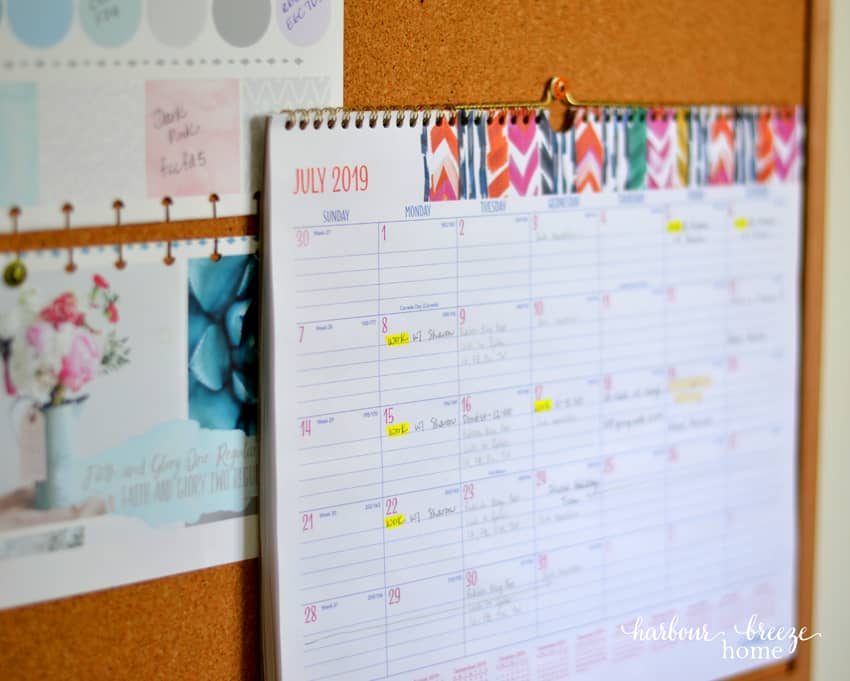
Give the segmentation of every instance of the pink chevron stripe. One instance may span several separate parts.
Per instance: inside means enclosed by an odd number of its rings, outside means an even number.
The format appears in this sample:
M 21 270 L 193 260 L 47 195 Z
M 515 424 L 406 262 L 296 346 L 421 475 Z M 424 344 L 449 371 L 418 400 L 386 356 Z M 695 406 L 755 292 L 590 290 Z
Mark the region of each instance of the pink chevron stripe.
M 658 139 L 664 138 L 668 136 L 668 129 L 672 121 L 672 110 L 655 111 L 656 115 L 648 117 L 646 123 L 648 131 L 652 133 Z M 668 118 L 664 118 L 665 114 Z
M 672 167 L 668 167 L 666 170 L 662 168 L 654 171 L 649 171 L 648 176 L 648 189 L 666 189 L 673 188 L 674 186 Z
M 509 165 L 509 174 L 511 186 L 515 189 L 518 196 L 525 196 L 529 194 L 529 188 L 532 184 L 532 180 L 539 165 L 539 151 L 535 149 L 530 158 L 524 173 L 520 170 L 518 165 L 511 159 Z
M 780 112 L 776 112 L 773 123 L 774 143 L 774 170 L 780 180 L 788 179 L 795 174 L 800 154 L 799 141 L 796 137 L 796 121 L 791 117 L 784 117 Z
M 534 142 L 536 137 L 536 123 L 534 117 L 530 117 L 528 123 L 524 123 L 520 121 L 508 124 L 508 141 L 519 151 L 525 155 Z
M 675 113 L 672 108 L 654 109 L 647 118 L 647 186 L 652 189 L 663 188 L 672 188 L 674 184 L 674 171 L 676 163 L 675 130 Z
M 668 134 L 660 146 L 655 146 L 659 144 L 648 134 L 647 139 L 647 153 L 648 187 L 652 189 L 663 188 L 673 188 L 673 170 L 675 162 L 675 152 L 672 141 Z
M 774 159 L 774 170 L 779 179 L 783 181 L 793 177 L 796 173 L 797 164 L 799 156 L 799 152 L 796 146 L 787 159 L 782 159 L 778 153 Z
M 722 161 L 721 159 L 710 173 L 709 182 L 710 185 L 725 185 L 732 184 L 733 179 L 733 175 L 731 171 L 731 160 Z
M 650 151 L 657 162 L 663 163 L 672 152 L 672 142 L 668 134 L 659 147 L 656 141 L 648 137 L 647 140 L 650 145 Z
M 773 133 L 785 142 L 790 142 L 794 135 L 796 128 L 796 124 L 793 118 L 784 116 L 777 112 L 773 118 L 774 123 L 773 128 Z
M 458 174 L 456 169 L 443 167 L 441 170 L 436 186 L 434 182 L 434 176 L 431 177 L 431 184 L 429 196 L 430 201 L 442 201 L 457 200 L 458 196 L 457 190 L 458 184 Z

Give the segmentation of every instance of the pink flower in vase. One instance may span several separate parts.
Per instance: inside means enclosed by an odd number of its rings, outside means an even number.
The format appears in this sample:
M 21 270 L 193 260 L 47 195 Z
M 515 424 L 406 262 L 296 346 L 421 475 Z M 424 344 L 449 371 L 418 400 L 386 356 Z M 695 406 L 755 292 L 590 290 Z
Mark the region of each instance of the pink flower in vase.
M 101 359 L 100 349 L 87 332 L 81 331 L 74 335 L 68 353 L 62 357 L 61 368 L 58 377 L 60 383 L 72 391 L 77 392 L 86 384 L 94 379 Z
M 93 282 L 96 287 L 102 289 L 108 289 L 109 285 L 107 281 L 99 274 L 95 274 L 93 277 Z
M 105 311 L 110 323 L 114 324 L 119 321 L 119 315 L 118 310 L 114 302 L 110 302 L 107 306 Z
M 49 324 L 42 322 L 37 322 L 29 327 L 26 332 L 26 340 L 36 353 L 41 354 L 45 352 L 47 337 L 50 332 L 50 328 Z
M 67 292 L 57 297 L 46 307 L 40 312 L 39 317 L 43 320 L 51 324 L 57 330 L 61 324 L 70 322 L 76 326 L 81 326 L 85 324 L 85 319 L 84 314 L 77 309 L 76 298 L 72 292 Z

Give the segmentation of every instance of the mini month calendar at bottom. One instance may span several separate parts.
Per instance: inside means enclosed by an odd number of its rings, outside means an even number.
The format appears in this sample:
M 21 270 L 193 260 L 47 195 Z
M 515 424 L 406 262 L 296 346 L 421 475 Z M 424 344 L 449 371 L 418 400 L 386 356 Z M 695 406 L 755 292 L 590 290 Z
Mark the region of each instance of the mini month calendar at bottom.
M 617 185 L 617 148 L 605 151 L 598 190 L 579 190 L 581 115 L 570 133 L 552 133 L 546 121 L 403 121 L 388 127 L 286 126 L 286 116 L 269 120 L 263 257 L 265 309 L 263 492 L 274 515 L 262 537 L 267 670 L 289 681 L 547 681 L 581 679 L 716 679 L 792 658 L 795 640 L 768 640 L 765 630 L 794 625 L 796 615 L 796 481 L 801 228 L 799 171 L 748 178 L 743 131 L 733 141 L 735 171 L 724 181 L 711 180 L 714 149 L 694 134 L 686 158 L 708 164 L 704 178 L 694 166 L 681 183 Z M 510 159 L 502 186 L 491 162 L 502 135 Z

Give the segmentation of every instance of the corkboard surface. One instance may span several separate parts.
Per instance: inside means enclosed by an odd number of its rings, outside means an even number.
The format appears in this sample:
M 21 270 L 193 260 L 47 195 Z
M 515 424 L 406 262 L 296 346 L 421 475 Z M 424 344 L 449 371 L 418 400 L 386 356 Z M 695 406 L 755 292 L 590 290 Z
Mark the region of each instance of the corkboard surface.
M 363 108 L 397 104 L 458 103 L 539 99 L 550 76 L 564 76 L 578 99 L 612 99 L 649 102 L 786 104 L 803 102 L 806 59 L 806 2 L 799 0 L 717 0 L 710 2 L 684 0 L 346 0 L 344 88 L 346 107 Z
M 345 105 L 353 108 L 539 99 L 550 75 L 565 75 L 578 98 L 695 103 L 806 103 L 810 106 L 803 383 L 806 395 L 818 395 L 825 99 L 827 0 L 813 0 L 810 21 L 805 0 L 715 0 L 709 4 L 685 0 L 516 0 L 509 2 L 463 0 L 345 0 Z M 243 562 L 47 603 L 0 612 L 0 677 L 5 681 L 87 679 L 251 680 L 259 678 L 258 561 Z M 818 414 L 816 401 L 809 400 L 802 409 L 801 622 L 810 623 L 815 471 Z M 795 666 L 766 669 L 750 678 L 807 680 L 809 663 L 808 647 L 804 646 Z

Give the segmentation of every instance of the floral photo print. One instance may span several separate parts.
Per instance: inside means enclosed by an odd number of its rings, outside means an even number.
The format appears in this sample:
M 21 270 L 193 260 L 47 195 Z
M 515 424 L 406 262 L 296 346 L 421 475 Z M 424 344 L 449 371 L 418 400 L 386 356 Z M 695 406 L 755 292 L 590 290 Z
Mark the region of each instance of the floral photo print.
M 115 328 L 119 321 L 118 297 L 102 274 L 94 274 L 89 292 L 81 306 L 74 291 L 64 290 L 44 305 L 36 289 L 28 289 L 21 293 L 14 308 L 2 317 L 3 326 L 0 330 L 0 352 L 2 356 L 4 391 L 24 413 L 24 425 L 30 425 L 32 441 L 21 447 L 21 465 L 23 470 L 44 472 L 35 485 L 34 507 L 44 511 L 68 506 L 78 501 L 73 468 L 79 456 L 77 431 L 82 407 L 89 397 L 88 391 L 99 375 L 116 371 L 130 362 L 129 338 L 120 335 Z M 44 435 L 40 439 L 34 429 L 31 424 L 41 421 Z
M 0 608 L 253 557 L 257 554 L 257 343 L 258 321 L 256 241 L 236 238 L 220 244 L 221 258 L 211 259 L 208 242 L 173 242 L 174 262 L 164 266 L 161 244 L 143 244 L 125 248 L 126 267 L 114 268 L 114 252 L 106 246 L 80 250 L 74 254 L 76 270 L 68 274 L 60 251 L 22 254 L 29 274 L 21 287 L 0 286 L 0 439 L 5 445 L 0 451 Z M 108 571 L 96 569 L 106 556 L 113 567 Z

